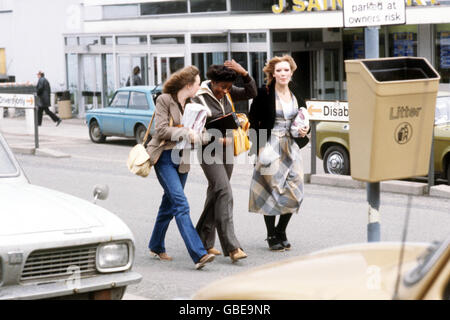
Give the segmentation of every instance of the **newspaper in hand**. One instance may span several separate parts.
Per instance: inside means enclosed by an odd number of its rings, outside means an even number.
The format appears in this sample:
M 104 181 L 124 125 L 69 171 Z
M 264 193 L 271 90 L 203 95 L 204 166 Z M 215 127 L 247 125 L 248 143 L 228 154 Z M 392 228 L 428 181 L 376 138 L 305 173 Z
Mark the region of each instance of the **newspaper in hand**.
M 197 135 L 201 135 L 206 122 L 207 117 L 211 116 L 211 112 L 209 108 L 201 104 L 195 103 L 188 103 L 185 107 L 183 115 L 181 121 L 181 125 L 186 128 L 193 130 Z M 185 149 L 188 142 L 185 138 L 177 143 L 175 149 Z
M 300 107 L 297 115 L 293 121 L 292 121 L 290 129 L 291 136 L 297 138 L 299 137 L 299 129 L 308 127 L 309 125 L 309 115 L 306 109 L 307 108 Z

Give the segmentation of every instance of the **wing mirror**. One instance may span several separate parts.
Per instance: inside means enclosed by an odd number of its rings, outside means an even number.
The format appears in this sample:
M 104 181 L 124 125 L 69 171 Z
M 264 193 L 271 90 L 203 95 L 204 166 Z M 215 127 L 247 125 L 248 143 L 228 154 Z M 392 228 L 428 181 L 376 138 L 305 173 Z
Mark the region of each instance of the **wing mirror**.
M 94 204 L 96 203 L 97 199 L 102 200 L 103 200 L 107 199 L 109 192 L 109 187 L 106 185 L 95 185 L 94 188 L 93 192 L 94 198 Z

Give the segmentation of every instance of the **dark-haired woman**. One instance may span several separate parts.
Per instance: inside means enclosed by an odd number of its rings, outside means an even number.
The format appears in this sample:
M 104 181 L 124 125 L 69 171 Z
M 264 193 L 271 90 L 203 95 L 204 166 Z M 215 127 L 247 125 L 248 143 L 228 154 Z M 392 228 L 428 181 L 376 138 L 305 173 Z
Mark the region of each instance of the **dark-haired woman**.
M 204 146 L 203 158 L 201 162 L 201 166 L 208 181 L 208 186 L 204 209 L 196 227 L 202 241 L 209 253 L 220 254 L 220 251 L 214 248 L 216 228 L 224 255 L 229 256 L 233 262 L 247 257 L 235 235 L 233 220 L 233 199 L 230 181 L 233 169 L 233 140 L 222 135 L 210 143 L 216 144 L 212 155 L 213 161 L 207 159 L 208 153 L 204 151 L 208 146 Z M 213 65 L 209 67 L 207 74 L 208 80 L 203 82 L 199 91 L 193 101 L 206 105 L 210 108 L 212 116 L 207 119 L 207 123 L 212 120 L 232 112 L 232 102 L 228 99 L 227 94 L 231 96 L 232 101 L 246 100 L 254 98 L 257 93 L 256 84 L 254 80 L 242 66 L 233 60 L 226 62 L 222 65 Z M 239 88 L 233 85 L 238 75 L 242 75 L 244 86 Z
M 300 95 L 296 94 L 291 82 L 292 76 L 297 67 L 295 62 L 291 56 L 285 55 L 281 57 L 275 57 L 267 62 L 263 70 L 267 77 L 267 86 L 260 89 L 251 106 L 249 117 L 251 127 L 258 132 L 257 139 L 252 147 L 254 152 L 258 152 L 258 160 L 255 166 L 250 188 L 249 205 L 248 211 L 263 214 L 267 230 L 267 240 L 270 249 L 274 251 L 283 251 L 291 248 L 286 233 L 286 229 L 293 213 L 297 213 L 303 200 L 303 165 L 300 150 L 296 140 L 290 134 L 291 123 L 298 113 L 300 107 L 305 107 L 304 101 Z M 304 137 L 308 133 L 309 125 L 298 130 L 298 137 Z M 263 134 L 266 133 L 267 141 L 262 141 Z M 279 216 L 277 225 L 274 220 Z
M 188 163 L 175 163 L 172 156 L 172 152 L 180 136 L 190 142 L 200 138 L 190 129 L 180 126 L 185 105 L 196 93 L 200 84 L 199 70 L 193 66 L 188 66 L 174 73 L 164 85 L 162 94 L 157 99 L 154 119 L 155 125 L 155 132 L 147 148 L 151 162 L 155 163 L 154 167 L 157 178 L 164 190 L 163 196 L 149 244 L 150 254 L 161 260 L 173 260 L 166 252 L 165 243 L 165 235 L 171 221 L 174 217 L 179 230 L 196 269 L 200 269 L 207 263 L 213 261 L 214 255 L 207 253 L 191 221 L 189 205 L 184 192 L 184 188 L 190 167 Z

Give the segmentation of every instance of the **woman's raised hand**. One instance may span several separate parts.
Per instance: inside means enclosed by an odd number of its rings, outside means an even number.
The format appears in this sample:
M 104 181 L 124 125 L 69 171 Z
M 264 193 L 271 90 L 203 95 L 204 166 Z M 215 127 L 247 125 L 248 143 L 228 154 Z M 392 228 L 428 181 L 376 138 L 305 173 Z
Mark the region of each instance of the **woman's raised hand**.
M 233 70 L 237 72 L 238 74 L 245 75 L 248 73 L 240 64 L 233 59 L 232 60 L 228 60 L 224 62 L 224 66 Z

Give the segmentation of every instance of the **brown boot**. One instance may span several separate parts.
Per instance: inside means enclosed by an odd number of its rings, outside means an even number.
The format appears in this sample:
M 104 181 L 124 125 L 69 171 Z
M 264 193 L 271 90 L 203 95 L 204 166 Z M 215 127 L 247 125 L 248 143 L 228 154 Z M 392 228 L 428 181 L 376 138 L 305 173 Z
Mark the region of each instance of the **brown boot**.
M 247 256 L 243 250 L 239 248 L 236 249 L 229 253 L 229 255 L 233 263 L 240 259 L 248 258 L 247 257 Z
M 153 257 L 158 259 L 162 261 L 171 261 L 174 259 L 171 257 L 165 252 L 160 253 L 156 253 L 152 251 L 150 251 L 150 255 Z
M 222 254 L 220 251 L 213 247 L 209 249 L 207 249 L 207 251 L 209 254 L 220 255 Z

